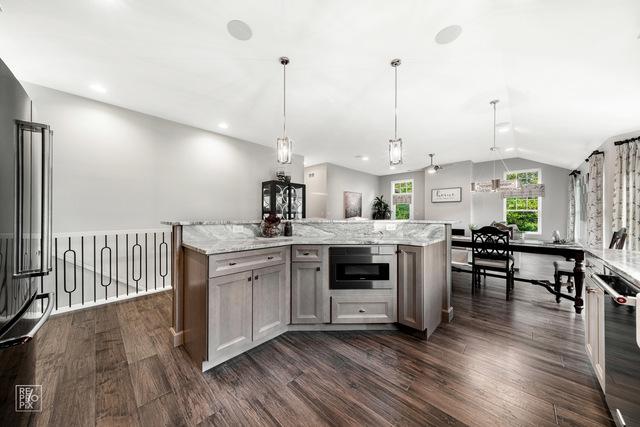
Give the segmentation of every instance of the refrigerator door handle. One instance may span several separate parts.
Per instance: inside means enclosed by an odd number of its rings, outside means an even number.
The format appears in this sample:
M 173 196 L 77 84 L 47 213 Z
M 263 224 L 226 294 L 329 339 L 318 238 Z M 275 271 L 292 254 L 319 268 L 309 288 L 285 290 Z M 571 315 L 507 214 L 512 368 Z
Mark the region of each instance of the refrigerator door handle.
M 53 134 L 48 125 L 16 120 L 17 134 L 17 144 L 15 188 L 14 251 L 14 268 L 13 277 L 18 278 L 43 276 L 48 274 L 52 268 L 51 261 L 52 239 L 52 174 L 53 170 L 52 155 L 52 138 Z M 40 185 L 39 199 L 40 213 L 38 254 L 40 258 L 39 265 L 35 266 L 26 264 L 24 243 L 25 237 L 33 241 L 35 233 L 30 229 L 26 236 L 23 222 L 25 201 L 25 177 L 27 173 L 30 185 L 37 181 Z M 33 170 L 24 167 L 27 157 L 25 153 L 25 133 L 37 134 L 40 138 L 41 168 L 39 177 L 36 181 Z M 29 203 L 33 202 L 33 194 L 30 193 Z
M 23 344 L 31 340 L 48 319 L 51 314 L 54 305 L 53 300 L 53 293 L 46 293 L 44 294 L 40 294 L 35 297 L 34 303 L 37 301 L 47 299 L 47 304 L 46 308 L 38 321 L 29 332 L 21 336 L 8 338 L 0 341 L 0 349 Z

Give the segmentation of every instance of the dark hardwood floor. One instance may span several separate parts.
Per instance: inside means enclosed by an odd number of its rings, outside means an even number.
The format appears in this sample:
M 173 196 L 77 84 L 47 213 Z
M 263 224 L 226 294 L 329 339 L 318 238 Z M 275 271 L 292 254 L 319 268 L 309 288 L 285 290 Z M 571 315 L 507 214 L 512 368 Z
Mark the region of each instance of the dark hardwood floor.
M 38 336 L 37 382 L 43 385 L 43 412 L 36 417 L 36 424 L 56 426 L 167 425 L 440 425 L 569 425 L 580 426 L 612 424 L 583 349 L 583 322 L 568 300 L 558 305 L 546 290 L 518 283 L 512 301 L 504 301 L 504 283 L 494 278 L 472 298 L 469 274 L 454 273 L 455 322 L 440 327 L 428 342 L 400 332 L 288 333 L 203 374 L 190 360 L 183 349 L 170 347 L 168 330 L 171 318 L 171 293 L 165 293 L 52 318 Z M 550 274 L 550 259 L 528 257 L 524 274 Z

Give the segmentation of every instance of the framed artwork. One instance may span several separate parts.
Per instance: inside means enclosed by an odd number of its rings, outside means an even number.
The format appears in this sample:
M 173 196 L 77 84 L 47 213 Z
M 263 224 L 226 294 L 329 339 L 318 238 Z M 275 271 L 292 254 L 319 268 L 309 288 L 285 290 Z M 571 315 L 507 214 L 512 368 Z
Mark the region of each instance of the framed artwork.
M 344 218 L 362 217 L 362 193 L 346 191 L 345 190 L 343 194 L 344 212 Z
M 431 203 L 448 203 L 461 202 L 462 191 L 462 187 L 453 187 L 449 188 L 432 189 L 431 196 Z

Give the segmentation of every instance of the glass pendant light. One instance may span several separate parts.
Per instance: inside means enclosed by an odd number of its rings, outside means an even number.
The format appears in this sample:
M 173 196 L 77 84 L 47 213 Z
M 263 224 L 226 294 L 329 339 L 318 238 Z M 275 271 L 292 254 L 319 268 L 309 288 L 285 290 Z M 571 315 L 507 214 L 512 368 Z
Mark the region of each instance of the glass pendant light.
M 397 76 L 398 68 L 401 64 L 401 59 L 395 59 L 391 61 L 391 65 L 394 69 L 395 77 L 395 107 L 394 112 L 395 116 L 394 127 L 394 139 L 389 139 L 389 162 L 390 166 L 399 165 L 403 163 L 402 143 L 402 139 L 397 137 L 398 123 L 398 113 L 397 90 L 397 82 L 398 78 Z
M 287 57 L 282 57 L 278 60 L 283 66 L 283 83 L 284 81 L 283 90 L 283 138 L 277 138 L 277 162 L 281 164 L 289 164 L 292 162 L 293 152 L 293 140 L 286 136 L 286 65 L 288 65 L 290 61 Z

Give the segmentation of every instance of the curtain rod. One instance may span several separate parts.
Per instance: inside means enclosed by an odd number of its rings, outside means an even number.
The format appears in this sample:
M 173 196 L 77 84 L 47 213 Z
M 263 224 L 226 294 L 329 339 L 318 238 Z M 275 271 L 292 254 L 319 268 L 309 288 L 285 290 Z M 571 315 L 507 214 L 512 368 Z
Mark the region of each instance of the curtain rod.
M 640 136 L 638 137 L 636 137 L 620 141 L 615 142 L 614 145 L 617 146 L 637 141 L 640 141 Z
M 594 155 L 602 154 L 603 156 L 605 153 L 603 151 L 595 150 L 585 159 L 585 162 L 589 162 L 589 159 Z

